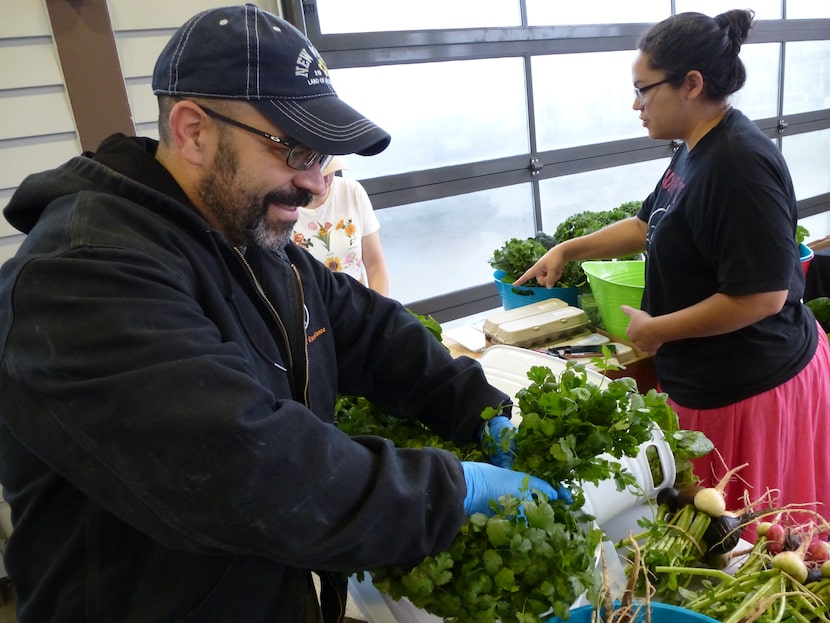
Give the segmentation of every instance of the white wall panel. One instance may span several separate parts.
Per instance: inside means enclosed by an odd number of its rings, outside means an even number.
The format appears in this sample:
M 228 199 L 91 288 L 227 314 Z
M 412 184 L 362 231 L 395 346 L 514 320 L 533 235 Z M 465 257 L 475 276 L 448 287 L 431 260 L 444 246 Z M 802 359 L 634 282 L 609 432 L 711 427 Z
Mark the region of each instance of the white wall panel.
M 128 79 L 134 77 L 151 76 L 157 58 L 164 46 L 172 35 L 174 29 L 170 28 L 161 33 L 140 32 L 140 33 L 122 32 L 116 33 L 116 44 L 124 76 Z
M 41 38 L 34 39 L 13 39 L 0 46 L 0 66 L 2 70 L 0 74 L 0 90 L 18 88 L 41 86 L 59 85 L 63 84 L 63 78 L 55 48 L 51 38 Z
M 80 147 L 75 135 L 71 134 L 63 137 L 50 137 L 46 140 L 30 139 L 23 141 L 0 142 L 0 188 L 7 189 L 16 187 L 28 174 L 56 167 L 72 157 L 80 154 Z
M 53 39 L 49 19 L 44 0 L 0 0 L 0 68 L 0 190 L 0 209 L 5 207 L 19 183 L 29 174 L 56 166 L 80 152 L 75 123 Z M 12 256 L 24 237 L 0 217 L 0 262 Z
M 15 91 L 0 99 L 0 140 L 23 137 L 76 132 L 67 94 L 62 88 L 54 88 L 50 90 L 41 90 L 33 92 Z
M 51 28 L 45 6 L 44 0 L 0 0 L 0 10 L 2 10 L 2 19 L 0 19 L 0 39 L 11 37 L 21 37 L 51 35 Z
M 20 233 L 15 229 L 4 219 L 0 217 L 0 245 L 3 241 L 3 237 Z M 13 189 L 0 190 L 0 206 L 4 206 L 7 204 L 13 193 Z
M 127 30 L 146 30 L 168 28 L 177 28 L 195 14 L 203 10 L 216 7 L 243 3 L 232 0 L 140 0 L 109 0 L 108 4 L 113 30 L 117 32 Z M 253 3 L 266 8 L 271 3 L 259 1 Z
M 148 77 L 132 80 L 128 80 L 126 85 L 128 98 L 129 99 L 134 122 L 135 124 L 150 123 L 156 123 L 158 118 L 158 105 L 156 96 L 152 93 L 151 80 L 149 76 Z

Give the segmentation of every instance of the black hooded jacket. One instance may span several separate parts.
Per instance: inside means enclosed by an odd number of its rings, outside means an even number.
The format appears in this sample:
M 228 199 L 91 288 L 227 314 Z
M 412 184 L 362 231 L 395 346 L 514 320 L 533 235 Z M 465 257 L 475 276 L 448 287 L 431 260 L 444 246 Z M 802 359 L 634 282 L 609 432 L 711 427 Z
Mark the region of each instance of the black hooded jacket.
M 508 402 L 508 397 L 487 384 L 480 366 L 469 358 L 454 359 L 402 305 L 328 269 L 295 244 L 278 253 L 235 249 L 200 216 L 171 176 L 154 158 L 156 142 L 115 135 L 91 152 L 24 181 L 3 213 L 11 224 L 28 234 L 16 256 L 0 270 L 0 481 L 13 512 L 14 531 L 6 550 L 5 565 L 18 594 L 20 622 L 297 622 L 306 620 L 307 569 L 349 571 L 410 562 L 447 548 L 464 520 L 465 482 L 459 460 L 444 451 L 397 449 L 380 437 L 349 438 L 331 423 L 337 392 L 366 396 L 389 414 L 419 419 L 444 436 L 463 443 L 477 436 L 482 408 Z

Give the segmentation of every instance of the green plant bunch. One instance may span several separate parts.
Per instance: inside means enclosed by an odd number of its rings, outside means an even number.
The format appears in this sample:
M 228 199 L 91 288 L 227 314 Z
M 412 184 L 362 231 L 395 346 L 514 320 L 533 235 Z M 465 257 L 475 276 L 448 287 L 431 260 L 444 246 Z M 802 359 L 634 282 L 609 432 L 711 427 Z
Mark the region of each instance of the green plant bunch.
M 584 523 L 585 517 L 569 508 L 562 502 L 550 502 L 538 491 L 535 497 L 524 495 L 522 499 L 509 495 L 503 496 L 492 506 L 495 514 L 491 517 L 478 513 L 469 518 L 447 551 L 427 558 L 413 568 L 394 567 L 374 570 L 372 580 L 376 587 L 397 600 L 406 597 L 416 606 L 442 618 L 448 623 L 538 623 L 552 615 L 567 618 L 570 605 L 587 589 L 595 596 L 599 586 L 595 571 L 597 549 L 602 537 L 601 531 Z
M 828 338 L 830 339 L 830 297 L 818 297 L 805 302 L 805 304 L 813 313 L 823 330 L 828 334 Z
M 642 205 L 642 201 L 629 201 L 621 204 L 615 208 L 608 210 L 594 211 L 588 210 L 573 215 L 567 218 L 558 225 L 553 234 L 553 240 L 558 244 L 570 239 L 593 233 L 604 227 L 613 223 L 636 215 Z M 581 266 L 581 261 L 573 262 L 571 279 L 576 283 L 584 284 L 588 281 Z M 625 260 L 636 259 L 639 255 L 632 255 L 619 258 Z
M 589 210 L 572 215 L 561 222 L 554 231 L 553 238 L 557 244 L 567 240 L 592 233 L 610 224 L 632 216 L 636 215 L 642 205 L 642 201 L 628 201 L 612 209 L 595 211 Z
M 629 201 L 609 210 L 599 211 L 585 211 L 568 217 L 558 225 L 553 235 L 540 231 L 533 236 L 525 239 L 517 238 L 508 239 L 500 248 L 495 250 L 489 262 L 494 269 L 505 271 L 503 282 L 512 283 L 528 270 L 550 249 L 566 240 L 592 233 L 609 224 L 635 215 L 642 205 L 642 201 Z M 568 261 L 565 266 L 562 275 L 555 285 L 557 287 L 582 287 L 587 285 L 587 278 L 581 267 L 581 261 Z M 540 285 L 534 278 L 523 285 L 534 286 Z M 632 259 L 637 256 L 630 256 L 622 259 Z
M 802 244 L 811 233 L 805 227 L 801 225 L 797 225 L 796 232 L 796 240 L 797 244 Z
M 590 380 L 584 363 L 569 360 L 558 376 L 546 367 L 533 367 L 528 373 L 529 385 L 517 393 L 518 404 L 522 411 L 522 422 L 515 434 L 516 454 L 514 468 L 569 487 L 575 499 L 570 506 L 561 500 L 548 501 L 540 492 L 523 492 L 521 499 L 509 495 L 491 503 L 493 518 L 477 513 L 468 519 L 448 550 L 428 557 L 413 566 L 399 566 L 368 570 L 376 587 L 396 599 L 406 597 L 415 605 L 451 623 L 538 623 L 552 614 L 565 618 L 573 602 L 585 592 L 592 599 L 602 583 L 596 572 L 597 546 L 603 536 L 582 510 L 585 500 L 582 484 L 613 478 L 621 489 L 634 483 L 634 477 L 615 461 L 597 460 L 600 453 L 618 457 L 636 455 L 642 443 L 651 438 L 653 425 L 663 427 L 667 438 L 678 428 L 676 415 L 666 402 L 666 396 L 653 391 L 640 396 L 633 379 L 618 379 L 597 385 Z M 337 425 L 350 434 L 379 434 L 404 447 L 436 446 L 454 452 L 461 460 L 485 460 L 476 444 L 462 448 L 438 437 L 416 422 L 398 422 L 361 398 L 344 397 L 338 402 Z M 490 419 L 498 410 L 490 407 L 482 413 L 482 419 Z M 505 437 L 499 441 L 507 448 L 510 439 Z
M 594 483 L 613 477 L 619 490 L 636 483 L 632 475 L 617 461 L 603 459 L 599 455 L 607 454 L 617 459 L 638 454 L 640 445 L 652 438 L 653 427 L 659 422 L 667 420 L 671 411 L 664 396 L 651 389 L 647 395 L 639 394 L 634 379 L 626 377 L 610 381 L 601 387 L 590 381 L 585 365 L 570 361 L 558 376 L 547 367 L 533 366 L 528 373 L 531 384 L 517 392 L 518 405 L 522 414 L 522 422 L 515 435 L 517 453 L 514 468 L 537 476 L 549 482 L 561 483 L 571 489 L 580 490 L 584 481 Z
M 547 246 L 553 240 L 543 232 L 537 232 L 536 236 L 525 239 L 512 238 L 505 242 L 501 248 L 495 250 L 489 262 L 494 269 L 504 271 L 505 275 L 502 280 L 507 283 L 512 283 L 536 263 L 553 245 Z M 584 274 L 580 270 L 577 262 L 567 262 L 562 275 L 555 285 L 557 287 L 577 287 L 586 283 Z M 541 285 L 534 278 L 522 285 L 537 286 Z
M 335 424 L 343 431 L 351 436 L 370 435 L 383 437 L 393 442 L 395 446 L 403 448 L 415 448 L 432 447 L 450 451 L 463 461 L 487 461 L 479 443 L 473 442 L 460 446 L 438 435 L 418 421 L 399 418 L 388 415 L 364 397 L 343 394 L 338 397 L 335 408 Z

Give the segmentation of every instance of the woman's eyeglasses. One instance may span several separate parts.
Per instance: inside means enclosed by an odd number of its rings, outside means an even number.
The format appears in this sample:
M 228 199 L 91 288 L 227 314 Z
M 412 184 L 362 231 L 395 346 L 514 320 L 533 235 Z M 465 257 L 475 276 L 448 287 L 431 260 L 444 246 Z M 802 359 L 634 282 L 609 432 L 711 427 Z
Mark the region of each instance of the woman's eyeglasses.
M 636 98 L 641 104 L 645 102 L 645 93 L 650 90 L 665 83 L 670 82 L 674 80 L 673 78 L 667 78 L 660 81 L 641 87 L 635 87 L 633 90 Z

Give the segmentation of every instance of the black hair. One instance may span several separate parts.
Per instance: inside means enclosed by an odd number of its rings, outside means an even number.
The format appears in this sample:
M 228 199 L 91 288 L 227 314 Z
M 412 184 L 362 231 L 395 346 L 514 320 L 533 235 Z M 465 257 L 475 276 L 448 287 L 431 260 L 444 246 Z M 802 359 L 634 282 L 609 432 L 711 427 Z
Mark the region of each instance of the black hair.
M 746 80 L 745 66 L 738 56 L 742 45 L 747 40 L 754 21 L 754 11 L 734 9 L 712 18 L 701 13 L 689 12 L 681 13 L 668 18 L 651 27 L 639 40 L 637 48 L 649 57 L 650 66 L 654 69 L 664 71 L 671 82 L 679 84 L 689 71 L 696 70 L 704 76 L 704 95 L 711 100 L 721 100 L 742 88 Z
M 172 140 L 172 129 L 170 123 L 170 114 L 173 107 L 177 102 L 182 101 L 183 97 L 164 95 L 159 95 L 158 100 L 159 115 L 158 120 L 159 141 L 164 145 L 169 145 Z M 200 105 L 204 102 L 206 107 L 209 104 L 212 109 L 223 114 L 232 114 L 229 108 L 228 100 L 218 98 L 212 99 L 208 99 L 200 97 L 193 97 L 188 99 Z M 219 124 L 219 132 L 224 135 L 230 131 L 223 124 Z

